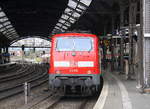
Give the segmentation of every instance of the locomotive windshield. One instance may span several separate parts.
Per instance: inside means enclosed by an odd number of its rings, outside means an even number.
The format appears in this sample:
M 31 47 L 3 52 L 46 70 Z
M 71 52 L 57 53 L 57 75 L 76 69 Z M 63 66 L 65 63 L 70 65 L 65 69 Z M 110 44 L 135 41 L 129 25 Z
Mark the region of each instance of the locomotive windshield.
M 91 37 L 60 37 L 58 38 L 57 39 L 56 46 L 56 50 L 59 51 L 91 51 L 92 50 L 93 42 Z

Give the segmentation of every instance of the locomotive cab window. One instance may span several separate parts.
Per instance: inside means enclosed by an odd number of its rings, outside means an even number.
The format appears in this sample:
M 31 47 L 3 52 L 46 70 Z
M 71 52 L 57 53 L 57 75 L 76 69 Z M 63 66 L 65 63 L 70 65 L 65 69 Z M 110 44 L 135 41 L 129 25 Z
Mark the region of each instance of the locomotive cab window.
M 93 39 L 90 37 L 79 37 L 81 38 L 77 37 L 59 37 L 58 39 L 57 37 L 56 46 L 56 51 L 91 51 L 93 48 Z

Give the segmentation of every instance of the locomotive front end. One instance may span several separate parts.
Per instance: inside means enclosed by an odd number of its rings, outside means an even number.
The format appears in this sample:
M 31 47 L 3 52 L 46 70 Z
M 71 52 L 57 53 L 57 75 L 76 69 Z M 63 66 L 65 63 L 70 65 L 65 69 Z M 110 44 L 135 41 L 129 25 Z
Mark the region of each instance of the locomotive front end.
M 81 89 L 89 89 L 91 88 L 95 90 L 96 91 L 98 91 L 98 87 L 100 86 L 100 70 L 99 63 L 98 44 L 98 39 L 95 35 L 87 34 L 71 33 L 73 34 L 70 33 L 66 34 L 60 34 L 53 37 L 52 40 L 51 59 L 49 73 L 49 84 L 51 88 L 63 88 L 70 87 L 71 90 L 76 90 L 79 86 L 80 88 Z

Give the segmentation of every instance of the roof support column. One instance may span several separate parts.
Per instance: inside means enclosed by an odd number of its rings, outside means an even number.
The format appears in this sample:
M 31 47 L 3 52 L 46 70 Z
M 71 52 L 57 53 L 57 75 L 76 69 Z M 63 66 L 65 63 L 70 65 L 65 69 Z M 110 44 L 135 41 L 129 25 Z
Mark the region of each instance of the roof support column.
M 135 70 L 134 66 L 135 68 L 134 57 L 135 59 L 134 53 L 134 49 L 135 51 L 134 46 L 134 39 L 133 38 L 135 30 L 136 25 L 136 21 L 137 9 L 137 0 L 130 0 L 129 7 L 129 72 L 127 76 L 127 79 L 135 78 Z
M 0 44 L 0 64 L 2 64 L 2 49 Z
M 115 70 L 114 69 L 115 58 L 114 55 L 114 41 L 112 37 L 113 35 L 113 33 L 115 29 L 115 17 L 117 16 L 113 15 L 112 16 L 112 30 L 111 43 L 111 57 L 112 55 L 111 62 L 111 71 Z
M 123 40 L 123 36 L 121 36 L 120 47 L 120 73 L 123 73 L 124 65 L 124 48 L 123 45 L 124 47 Z M 121 29 L 124 25 L 124 13 L 125 9 L 123 5 L 122 4 L 121 2 L 120 13 L 120 27 Z
M 115 28 L 115 20 L 116 16 L 114 15 L 112 15 L 112 34 L 114 32 Z
M 150 18 L 149 20 L 150 16 L 150 0 L 141 0 L 141 30 L 140 28 L 141 32 L 141 38 L 140 36 L 141 40 L 140 42 L 141 46 L 141 50 L 140 48 L 141 51 L 139 51 L 140 56 L 139 59 L 140 57 L 139 61 L 140 59 L 139 65 L 141 73 L 140 74 L 141 78 L 140 79 L 140 83 L 141 87 L 138 87 L 142 89 L 142 91 L 148 92 L 146 91 L 150 92 Z

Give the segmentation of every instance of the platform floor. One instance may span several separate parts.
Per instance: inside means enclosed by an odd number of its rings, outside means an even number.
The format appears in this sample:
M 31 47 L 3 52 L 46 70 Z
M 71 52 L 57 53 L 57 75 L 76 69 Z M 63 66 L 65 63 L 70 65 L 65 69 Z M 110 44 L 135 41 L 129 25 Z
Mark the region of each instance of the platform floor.
M 126 80 L 124 75 L 118 75 L 118 72 L 116 72 L 104 71 L 104 86 L 101 94 L 98 101 L 97 102 L 94 108 L 95 109 L 150 109 L 150 94 L 143 94 L 138 91 L 136 87 L 137 83 L 136 80 Z

